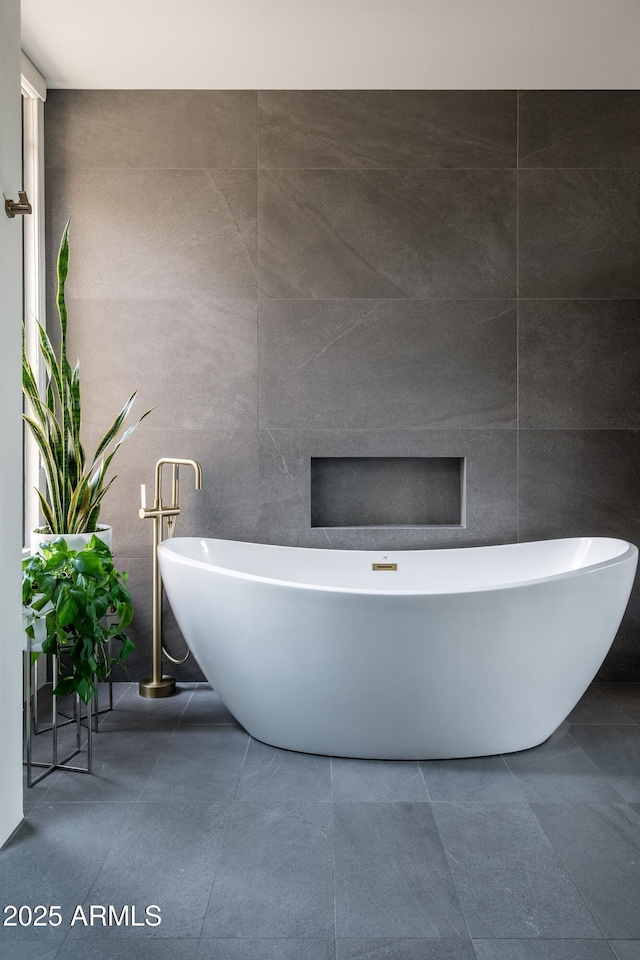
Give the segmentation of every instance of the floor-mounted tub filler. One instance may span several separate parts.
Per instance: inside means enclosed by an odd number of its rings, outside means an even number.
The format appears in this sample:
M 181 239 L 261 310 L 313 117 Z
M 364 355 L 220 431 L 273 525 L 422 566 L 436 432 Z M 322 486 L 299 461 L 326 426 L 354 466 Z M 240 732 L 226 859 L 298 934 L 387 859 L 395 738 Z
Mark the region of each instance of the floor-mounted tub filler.
M 611 646 L 628 601 L 639 554 L 634 545 L 612 538 L 581 538 L 459 549 L 376 552 L 310 549 L 195 538 L 175 538 L 161 543 L 158 552 L 163 579 L 176 619 L 205 676 L 240 723 L 258 740 L 285 749 L 336 756 L 387 759 L 459 758 L 512 752 L 535 746 L 550 736 L 582 696 Z

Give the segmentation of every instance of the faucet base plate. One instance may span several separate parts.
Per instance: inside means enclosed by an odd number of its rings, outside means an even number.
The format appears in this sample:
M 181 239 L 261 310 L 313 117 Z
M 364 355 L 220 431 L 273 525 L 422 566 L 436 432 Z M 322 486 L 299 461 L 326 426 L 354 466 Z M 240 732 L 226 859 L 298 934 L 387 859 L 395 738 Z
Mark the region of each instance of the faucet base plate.
M 175 679 L 167 675 L 163 675 L 161 680 L 157 682 L 153 681 L 152 677 L 143 678 L 139 683 L 139 695 L 145 698 L 152 699 L 162 698 L 170 696 L 174 694 L 176 690 L 176 683 Z

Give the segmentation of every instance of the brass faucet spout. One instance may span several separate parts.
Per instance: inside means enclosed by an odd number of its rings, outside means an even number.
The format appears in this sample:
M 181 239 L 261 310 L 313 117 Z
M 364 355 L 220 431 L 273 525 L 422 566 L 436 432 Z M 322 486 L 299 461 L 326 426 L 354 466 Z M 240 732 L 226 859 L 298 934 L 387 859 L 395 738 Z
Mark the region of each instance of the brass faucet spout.
M 161 502 L 162 488 L 162 469 L 164 465 L 168 464 L 175 467 L 184 466 L 193 466 L 195 473 L 195 489 L 202 489 L 202 469 L 198 461 L 190 459 L 172 458 L 161 458 L 156 465 L 155 488 L 156 486 L 156 500 Z M 174 502 L 173 506 L 177 506 Z

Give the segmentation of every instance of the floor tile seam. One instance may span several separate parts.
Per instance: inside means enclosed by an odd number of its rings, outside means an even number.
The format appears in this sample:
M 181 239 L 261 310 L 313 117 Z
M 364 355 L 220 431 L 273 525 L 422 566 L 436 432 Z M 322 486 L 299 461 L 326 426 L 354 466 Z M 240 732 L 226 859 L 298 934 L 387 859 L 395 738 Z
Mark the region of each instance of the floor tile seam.
M 471 932 L 468 919 L 460 893 L 459 887 L 451 868 L 449 855 L 433 806 L 431 802 L 431 816 L 435 826 L 438 838 L 445 862 L 447 871 L 452 883 L 455 896 L 467 933 L 467 938 L 471 941 Z M 465 938 L 455 938 L 459 940 Z
M 157 756 L 155 761 L 148 771 L 147 775 L 140 787 L 140 789 L 134 801 L 137 805 L 140 803 L 143 794 L 151 778 L 166 752 L 166 748 L 173 734 L 170 734 L 161 750 L 158 750 Z
M 239 765 L 238 778 L 234 794 L 232 798 L 231 797 L 233 803 L 240 802 L 250 802 L 238 797 L 238 793 L 243 774 L 246 764 L 250 746 L 253 739 L 251 735 L 248 734 L 242 761 Z
M 618 794 L 619 792 L 612 781 L 612 778 L 604 771 L 600 767 L 594 759 L 593 761 L 588 754 L 580 745 L 571 734 L 570 729 L 565 729 L 566 733 L 574 743 L 585 759 L 589 762 L 600 778 L 611 786 Z M 615 725 L 603 724 L 582 724 L 582 726 L 600 726 L 609 727 Z M 583 801 L 586 802 L 607 802 L 605 801 L 597 801 Z M 619 726 L 632 726 L 632 724 L 625 725 Z
M 332 892 L 333 914 L 334 946 L 334 954 L 337 959 L 337 941 L 338 937 L 337 922 L 337 885 L 336 862 L 336 833 L 335 812 L 336 814 L 335 802 L 332 801 L 331 810 L 331 840 L 332 862 Z
M 106 806 L 130 804 L 134 808 L 138 802 L 128 798 L 119 800 L 105 800 L 101 799 L 89 800 L 79 800 L 63 799 L 55 801 L 48 801 L 49 804 L 59 806 L 65 805 L 70 806 L 76 806 L 80 805 L 87 806 L 92 806 L 98 804 Z M 131 814 L 134 814 L 134 809 L 132 809 Z M 118 832 L 118 836 L 121 831 L 122 827 Z
M 540 772 L 544 775 L 546 771 L 539 769 L 548 763 L 566 759 L 568 757 L 576 755 L 581 755 L 599 773 L 597 769 L 585 752 L 569 733 L 567 726 L 559 728 L 572 742 L 574 746 L 569 745 L 561 750 L 557 750 L 551 755 L 534 754 L 534 751 L 544 746 L 547 741 L 544 741 L 525 753 L 529 753 L 530 765 L 522 770 L 523 774 L 531 774 L 535 776 Z M 506 765 L 511 769 L 508 758 L 510 754 L 504 755 Z M 517 776 L 521 775 L 516 773 Z
M 557 863 L 561 865 L 566 875 L 573 886 L 580 901 L 598 929 L 600 930 L 602 939 L 607 940 L 606 935 L 600 923 L 593 912 L 581 890 L 568 865 L 565 860 L 555 846 L 533 808 L 533 802 L 540 802 L 538 801 L 528 802 L 529 808 L 550 848 Z M 582 939 L 601 939 L 599 938 L 579 938 Z
M 637 802 L 639 801 L 629 800 L 622 794 L 617 782 L 621 779 L 628 777 L 633 778 L 638 778 L 638 773 L 620 774 L 615 774 L 609 773 L 602 769 L 596 760 L 592 760 L 584 750 L 582 750 L 601 776 L 619 796 L 620 800 L 601 801 L 595 800 L 577 800 L 571 802 L 582 803 L 626 803 Z M 637 724 L 619 724 L 626 729 L 630 727 L 637 726 Z M 577 725 L 573 726 L 597 726 L 587 724 Z M 610 727 L 615 725 L 604 725 L 600 724 L 599 726 Z
M 332 801 L 325 801 L 319 800 L 311 802 L 332 802 L 336 804 L 357 803 L 364 803 L 374 805 L 395 804 L 397 805 L 402 804 L 406 805 L 415 804 L 425 805 L 433 802 L 427 795 L 423 798 L 417 799 L 415 798 L 407 800 L 400 800 L 396 798 L 378 798 L 354 797 L 338 798 Z
M 191 689 L 191 693 L 182 710 L 179 716 L 177 717 L 173 732 L 175 732 L 175 729 L 178 725 L 182 717 L 185 713 L 195 694 L 197 687 L 195 684 Z
M 637 725 L 639 721 L 635 720 L 618 704 L 612 699 L 606 691 L 602 689 L 600 684 L 596 683 L 594 685 L 598 691 L 600 693 L 611 703 L 626 716 L 630 719 L 631 723 Z
M 179 720 L 179 726 L 183 729 L 195 728 L 197 729 L 201 728 L 222 727 L 235 727 L 239 729 L 245 729 L 237 722 L 224 722 L 220 723 L 213 721 L 202 721 L 200 722 L 184 720 Z
M 505 767 L 522 796 L 518 800 L 514 799 L 513 801 L 504 801 L 507 802 L 522 802 L 527 800 L 523 787 L 517 775 L 510 766 L 508 760 L 508 754 L 500 754 L 500 755 Z
M 424 771 L 422 767 L 422 761 L 416 761 L 418 768 L 418 770 L 425 788 L 427 801 L 431 803 L 432 798 Z
M 604 804 L 617 806 L 621 804 L 640 803 L 640 800 L 626 800 L 622 797 L 607 800 L 599 799 L 560 798 L 556 799 L 541 799 L 524 796 L 514 799 L 491 799 L 479 800 L 459 799 L 436 800 L 430 801 L 434 804 L 449 803 L 459 805 L 469 805 L 502 806 L 530 804 L 537 803 L 543 804 L 584 806 L 600 806 Z
M 111 801 L 112 803 L 117 802 L 121 803 L 128 802 L 132 805 L 128 815 L 124 817 L 120 825 L 120 829 L 115 831 L 114 837 L 85 895 L 80 899 L 79 895 L 77 899 L 78 903 L 84 903 L 89 900 L 91 893 L 104 869 L 105 865 L 115 846 L 127 825 L 135 813 L 136 807 L 135 802 L 127 801 Z M 73 942 L 77 939 L 72 936 L 74 928 L 70 926 L 59 948 L 60 952 L 66 946 L 67 942 Z
M 596 726 L 608 728 L 615 727 L 615 726 L 630 727 L 638 726 L 638 722 L 629 717 L 625 714 L 625 719 L 608 722 L 583 720 L 577 721 L 572 721 L 568 723 L 565 729 L 576 727 L 596 727 Z
M 213 872 L 205 909 L 203 915 L 198 938 L 203 939 L 202 935 L 205 928 L 212 901 L 215 882 L 218 873 L 223 859 L 235 807 L 235 800 L 227 801 L 229 808 L 229 812 L 222 842 L 216 864 Z
M 551 937 L 506 937 L 502 936 L 484 937 L 472 937 L 472 942 L 512 941 L 521 942 L 531 942 L 542 943 L 549 942 L 554 943 L 567 941 L 580 942 L 585 941 L 599 943 L 604 942 L 608 944 L 610 942 L 607 938 L 593 937 L 588 936 L 581 936 Z
M 114 710 L 117 705 L 127 693 L 131 689 L 136 685 L 133 681 L 113 681 L 113 686 L 117 688 L 118 686 L 123 688 L 120 693 L 116 700 L 114 698 Z M 128 559 L 134 559 L 132 558 L 125 558 Z

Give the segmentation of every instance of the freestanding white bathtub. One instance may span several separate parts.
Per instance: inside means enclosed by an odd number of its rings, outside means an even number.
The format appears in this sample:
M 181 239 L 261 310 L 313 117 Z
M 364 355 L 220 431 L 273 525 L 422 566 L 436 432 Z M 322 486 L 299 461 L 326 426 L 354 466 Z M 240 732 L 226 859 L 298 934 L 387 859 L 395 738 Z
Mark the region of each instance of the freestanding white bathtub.
M 500 546 L 381 553 L 283 547 L 213 539 L 177 538 L 163 542 L 157 550 L 166 590 L 180 627 L 204 674 L 239 722 L 257 739 L 286 749 L 337 756 L 388 759 L 460 758 L 518 751 L 543 742 L 567 716 L 596 674 L 616 634 L 630 594 L 637 563 L 637 547 L 621 540 L 600 538 L 567 539 Z M 397 565 L 397 569 L 372 569 L 375 564 Z

